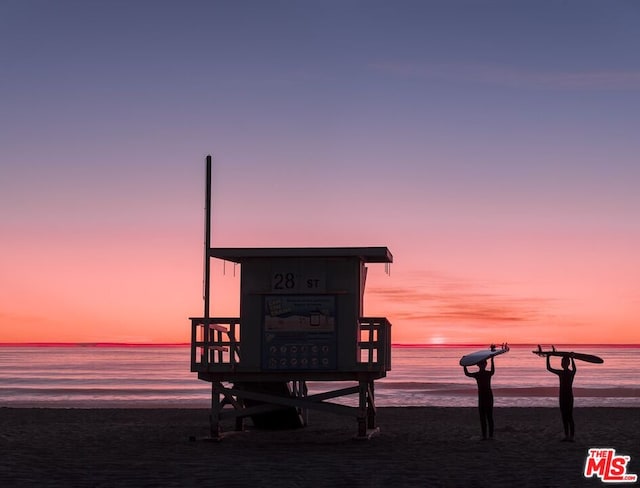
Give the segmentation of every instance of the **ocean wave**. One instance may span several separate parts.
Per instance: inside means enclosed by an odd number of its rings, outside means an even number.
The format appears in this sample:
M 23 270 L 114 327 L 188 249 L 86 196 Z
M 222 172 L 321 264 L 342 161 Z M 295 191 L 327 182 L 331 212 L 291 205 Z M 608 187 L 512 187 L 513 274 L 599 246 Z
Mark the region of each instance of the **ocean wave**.
M 460 384 L 408 382 L 388 383 L 379 382 L 376 387 L 377 391 L 384 390 L 409 391 L 413 392 L 418 391 L 424 394 L 434 393 L 440 395 L 444 394 L 459 395 L 477 395 L 477 389 L 475 385 L 469 386 L 461 386 Z M 574 387 L 573 390 L 574 397 L 604 397 L 627 398 L 640 398 L 640 388 L 610 387 L 591 388 L 579 387 Z M 558 387 L 535 386 L 537 387 L 500 387 L 492 389 L 494 396 L 540 397 L 558 397 Z

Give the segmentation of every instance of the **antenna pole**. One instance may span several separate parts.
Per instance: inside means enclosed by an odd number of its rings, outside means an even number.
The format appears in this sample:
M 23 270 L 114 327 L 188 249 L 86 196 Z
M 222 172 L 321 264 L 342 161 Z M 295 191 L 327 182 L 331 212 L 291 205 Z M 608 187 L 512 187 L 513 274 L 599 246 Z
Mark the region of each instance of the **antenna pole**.
M 207 155 L 206 160 L 206 174 L 205 191 L 206 195 L 205 200 L 205 224 L 204 247 L 204 297 L 204 318 L 207 319 L 210 317 L 210 313 L 209 309 L 210 305 L 210 258 L 211 236 L 211 187 L 212 165 L 212 159 L 211 155 Z

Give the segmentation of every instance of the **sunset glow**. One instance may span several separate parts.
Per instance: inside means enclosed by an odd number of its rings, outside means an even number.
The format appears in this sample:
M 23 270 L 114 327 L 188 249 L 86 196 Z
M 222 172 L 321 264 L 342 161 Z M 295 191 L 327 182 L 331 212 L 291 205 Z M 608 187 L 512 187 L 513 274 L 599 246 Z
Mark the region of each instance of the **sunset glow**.
M 212 237 L 213 247 L 292 247 L 387 246 L 395 258 L 388 275 L 382 265 L 369 265 L 364 314 L 389 318 L 394 343 L 640 343 L 640 163 L 640 71 L 638 5 L 571 2 L 366 2 L 321 2 L 175 2 L 87 3 L 81 2 L 9 2 L 0 7 L 3 108 L 0 115 L 0 342 L 89 342 L 184 343 L 190 340 L 189 317 L 202 315 L 204 157 L 212 153 L 214 159 Z M 213 260 L 212 315 L 237 317 L 241 271 L 231 263 Z

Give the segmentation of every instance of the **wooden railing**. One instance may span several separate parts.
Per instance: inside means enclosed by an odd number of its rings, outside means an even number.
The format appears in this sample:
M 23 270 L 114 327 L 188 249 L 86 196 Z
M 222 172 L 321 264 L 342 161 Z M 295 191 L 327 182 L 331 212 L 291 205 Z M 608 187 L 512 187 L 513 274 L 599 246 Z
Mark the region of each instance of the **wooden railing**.
M 358 344 L 357 363 L 369 370 L 387 371 L 391 370 L 391 323 L 384 317 L 371 318 L 365 317 L 361 317 L 358 322 L 359 331 Z
M 218 370 L 233 371 L 240 360 L 240 318 L 219 318 L 191 318 L 192 326 L 191 351 L 191 371 L 213 371 Z
M 214 318 L 191 318 L 192 326 L 191 351 L 191 371 L 198 372 L 235 371 L 241 360 L 240 318 Z M 389 371 L 391 367 L 391 325 L 385 317 L 362 317 L 358 321 L 356 352 L 356 371 Z

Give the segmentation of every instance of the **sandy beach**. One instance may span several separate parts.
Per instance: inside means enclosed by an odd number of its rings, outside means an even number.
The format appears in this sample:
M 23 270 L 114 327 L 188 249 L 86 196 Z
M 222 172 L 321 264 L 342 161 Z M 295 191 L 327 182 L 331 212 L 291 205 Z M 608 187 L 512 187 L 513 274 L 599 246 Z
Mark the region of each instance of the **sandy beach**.
M 313 411 L 309 412 L 309 425 L 302 429 L 282 431 L 256 431 L 248 419 L 246 431 L 227 435 L 220 443 L 203 440 L 208 434 L 208 410 L 193 409 L 0 409 L 0 487 L 54 486 L 85 487 L 199 486 L 360 487 L 440 486 L 447 487 L 556 487 L 603 486 L 601 479 L 582 476 L 588 448 L 615 448 L 617 453 L 632 456 L 626 473 L 640 474 L 640 409 L 622 408 L 575 408 L 576 438 L 574 443 L 562 442 L 560 412 L 550 408 L 496 408 L 495 413 L 496 430 L 494 441 L 481 441 L 476 408 L 379 408 L 378 416 L 379 434 L 368 441 L 353 440 L 357 429 L 355 419 Z

